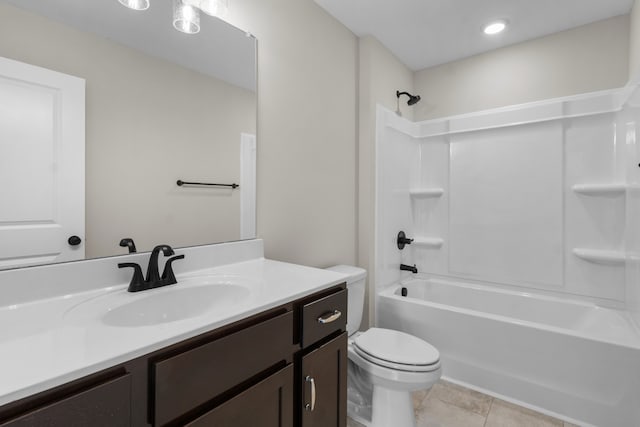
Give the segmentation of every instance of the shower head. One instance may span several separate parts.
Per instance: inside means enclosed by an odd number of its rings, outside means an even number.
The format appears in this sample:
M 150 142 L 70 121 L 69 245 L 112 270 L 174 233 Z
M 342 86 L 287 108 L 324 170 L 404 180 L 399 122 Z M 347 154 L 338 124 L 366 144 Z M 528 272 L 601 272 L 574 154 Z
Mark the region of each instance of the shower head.
M 407 103 L 410 107 L 418 103 L 421 99 L 422 98 L 418 95 L 411 95 L 410 93 L 397 91 L 396 94 L 398 100 L 401 95 L 406 95 L 410 98 L 409 99 Z

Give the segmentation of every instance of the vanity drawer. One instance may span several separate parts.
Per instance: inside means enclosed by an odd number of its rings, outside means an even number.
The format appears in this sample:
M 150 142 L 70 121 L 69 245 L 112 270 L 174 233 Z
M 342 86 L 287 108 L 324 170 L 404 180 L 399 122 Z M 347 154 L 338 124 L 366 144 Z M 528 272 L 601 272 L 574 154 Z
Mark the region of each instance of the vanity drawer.
M 292 355 L 292 347 L 293 313 L 289 311 L 278 316 L 177 355 L 152 364 L 154 426 L 162 426 L 215 398 L 226 391 L 282 361 L 290 362 Z
M 0 422 L 0 427 L 83 427 L 87 426 L 96 427 L 127 427 L 131 425 L 131 376 L 128 374 L 121 377 L 114 379 L 62 398 L 4 423 Z
M 293 427 L 293 392 L 294 370 L 293 364 L 291 364 L 221 405 L 194 420 L 184 427 Z
M 335 293 L 306 304 L 302 306 L 302 332 L 301 343 L 303 348 L 309 347 L 308 346 L 337 331 L 341 331 L 346 330 L 347 312 L 347 290 L 343 289 Z

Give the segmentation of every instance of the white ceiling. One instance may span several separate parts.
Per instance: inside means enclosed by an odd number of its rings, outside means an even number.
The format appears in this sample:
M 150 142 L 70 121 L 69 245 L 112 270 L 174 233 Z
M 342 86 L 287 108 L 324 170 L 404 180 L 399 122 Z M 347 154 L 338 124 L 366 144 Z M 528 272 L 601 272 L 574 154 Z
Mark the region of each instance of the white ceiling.
M 221 20 L 201 14 L 201 32 L 194 35 L 189 35 L 176 31 L 172 25 L 172 3 L 168 0 L 151 1 L 151 7 L 145 11 L 133 11 L 123 6 L 116 0 L 0 0 L 45 16 L 84 31 L 90 32 L 159 58 L 172 62 L 202 73 L 213 76 L 240 87 L 255 91 L 256 79 L 256 47 L 255 38 Z
M 532 39 L 629 12 L 634 0 L 314 0 L 358 36 L 373 35 L 411 69 L 415 71 L 467 57 L 508 45 Z M 490 37 L 483 34 L 482 29 L 489 21 L 505 18 L 509 23 L 508 30 L 497 36 Z

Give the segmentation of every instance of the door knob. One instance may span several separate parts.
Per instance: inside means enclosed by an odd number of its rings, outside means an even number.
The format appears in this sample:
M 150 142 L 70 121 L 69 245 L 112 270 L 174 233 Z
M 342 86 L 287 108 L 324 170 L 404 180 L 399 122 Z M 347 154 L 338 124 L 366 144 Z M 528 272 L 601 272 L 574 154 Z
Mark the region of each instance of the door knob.
M 82 242 L 82 239 L 78 236 L 75 235 L 68 238 L 68 244 L 72 246 L 76 246 L 81 244 L 80 243 Z

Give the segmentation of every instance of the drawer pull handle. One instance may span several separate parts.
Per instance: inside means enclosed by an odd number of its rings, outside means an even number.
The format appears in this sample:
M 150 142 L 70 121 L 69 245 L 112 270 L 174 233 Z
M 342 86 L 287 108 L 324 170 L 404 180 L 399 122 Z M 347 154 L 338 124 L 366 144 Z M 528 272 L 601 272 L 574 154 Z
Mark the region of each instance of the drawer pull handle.
M 316 399 L 316 389 L 315 382 L 314 378 L 310 376 L 306 376 L 305 381 L 305 382 L 310 383 L 311 395 L 311 403 L 307 403 L 305 406 L 305 410 L 308 411 L 312 411 L 315 409 Z
M 342 314 L 339 310 L 334 310 L 333 312 L 329 312 L 324 314 L 317 319 L 320 324 L 325 324 L 333 322 L 340 318 Z

